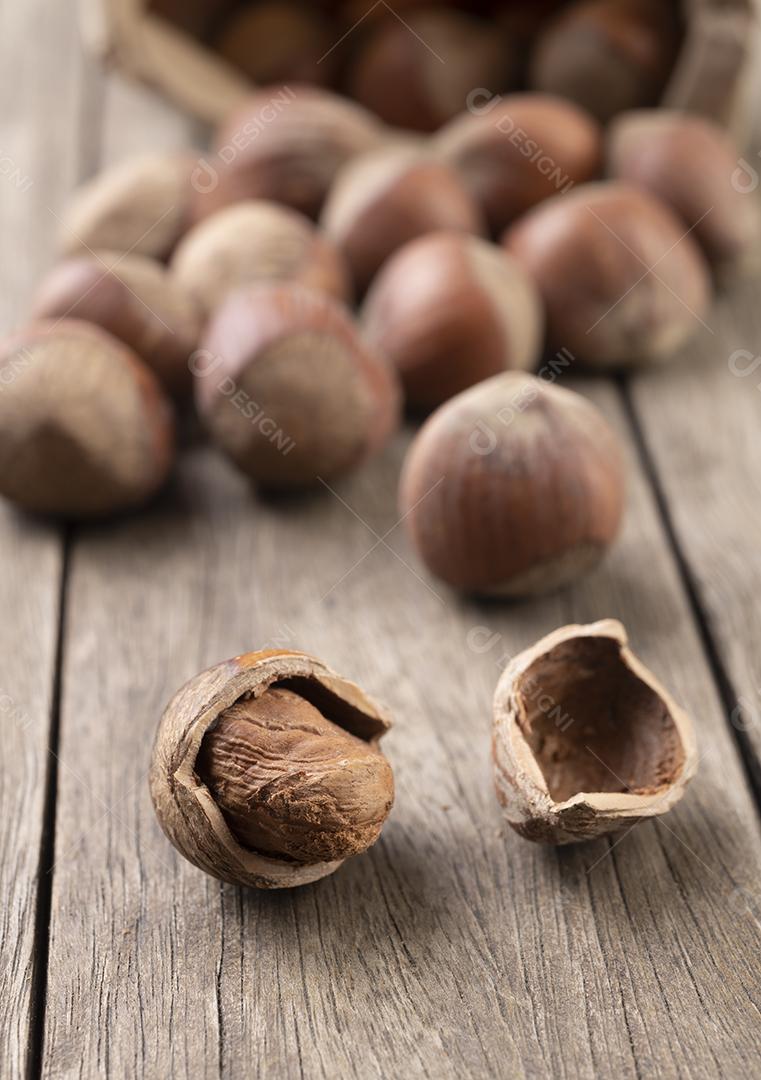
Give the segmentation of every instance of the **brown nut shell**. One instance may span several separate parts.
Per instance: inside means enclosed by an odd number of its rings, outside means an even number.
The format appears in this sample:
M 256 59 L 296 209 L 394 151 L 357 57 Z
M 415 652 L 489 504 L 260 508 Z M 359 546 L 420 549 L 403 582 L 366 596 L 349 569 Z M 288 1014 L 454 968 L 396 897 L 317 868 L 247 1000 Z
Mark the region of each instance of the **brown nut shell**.
M 332 61 L 336 39 L 330 24 L 323 14 L 306 0 L 262 0 L 255 4 L 249 4 L 233 12 L 225 22 L 214 43 L 215 51 L 239 69 L 255 84 L 264 85 L 292 81 L 325 84 L 333 77 L 335 65 Z
M 654 109 L 628 112 L 617 118 L 608 131 L 608 165 L 611 176 L 645 189 L 671 207 L 689 228 L 711 262 L 722 270 L 757 262 L 761 236 L 761 213 L 756 194 L 744 190 L 736 182 L 741 154 L 728 133 L 717 124 L 703 117 L 674 110 Z
M 269 650 L 236 657 L 198 675 L 177 693 L 164 712 L 156 737 L 150 773 L 150 790 L 158 819 L 169 840 L 191 863 L 222 881 L 265 889 L 287 888 L 314 882 L 334 872 L 343 860 L 302 863 L 293 858 L 278 858 L 243 847 L 208 788 L 195 771 L 204 738 L 221 716 L 238 703 L 258 698 L 275 685 L 294 687 L 340 727 L 374 748 L 391 725 L 390 717 L 352 682 L 341 677 L 317 659 L 298 652 Z
M 444 161 L 454 167 L 470 192 L 482 208 L 494 233 L 498 233 L 519 216 L 546 199 L 568 190 L 575 184 L 591 180 L 599 174 L 603 162 L 602 130 L 589 114 L 570 102 L 550 95 L 525 93 L 494 99 L 478 113 L 466 113 L 449 124 L 435 137 L 433 145 Z
M 501 678 L 494 699 L 493 757 L 496 791 L 508 823 L 526 839 L 559 845 L 589 840 L 668 812 L 680 799 L 697 769 L 698 758 L 692 721 L 650 671 L 630 651 L 625 627 L 613 619 L 586 626 L 568 626 L 557 630 L 511 661 Z
M 350 470 L 383 446 L 398 425 L 401 398 L 397 377 L 387 361 L 364 343 L 348 311 L 329 297 L 295 285 L 262 285 L 234 293 L 209 322 L 196 367 L 196 399 L 201 416 L 216 442 L 252 481 L 270 489 L 307 487 Z
M 306 218 L 297 212 L 265 200 L 251 200 L 226 208 L 194 227 L 178 246 L 171 263 L 172 275 L 209 316 L 235 289 L 261 282 L 292 281 L 328 294 L 340 300 L 350 300 L 352 291 L 348 267 L 341 252 Z
M 135 351 L 147 364 L 170 393 L 180 395 L 188 391 L 192 384 L 189 360 L 198 343 L 201 330 L 201 317 L 198 307 L 180 284 L 170 276 L 163 265 L 146 256 L 99 252 L 65 260 L 50 271 L 37 290 L 32 308 L 32 319 L 76 318 L 99 326 Z
M 401 376 L 407 404 L 416 409 L 432 409 L 474 384 L 506 370 L 533 370 L 540 356 L 545 318 L 538 290 L 525 270 L 501 248 L 477 237 L 439 231 L 411 242 L 388 261 L 374 282 L 362 307 L 361 323 L 366 340 L 389 359 Z
M 75 519 L 98 517 L 130 509 L 152 498 L 166 480 L 174 458 L 174 423 L 172 409 L 154 375 L 133 352 L 96 326 L 76 320 L 34 323 L 0 346 L 0 493 L 27 510 Z
M 102 250 L 145 255 L 161 260 L 167 258 L 189 223 L 191 189 L 190 180 L 194 160 L 186 152 L 148 154 L 127 159 L 101 173 L 76 192 L 61 224 L 59 250 L 62 255 L 77 255 Z
M 380 144 L 384 137 L 384 129 L 377 119 L 359 105 L 339 96 L 313 86 L 297 85 L 263 88 L 240 106 L 220 128 L 215 139 L 215 151 L 208 163 L 201 165 L 193 180 L 196 192 L 193 209 L 194 218 L 198 220 L 226 206 L 248 199 L 268 199 L 291 207 L 315 219 L 338 172 L 353 157 Z
M 445 229 L 481 235 L 485 230 L 485 223 L 479 208 L 454 171 L 444 164 L 422 154 L 414 147 L 398 145 L 358 157 L 343 169 L 332 189 L 321 218 L 322 228 L 347 258 L 358 292 L 363 294 L 386 259 L 408 242 L 433 231 Z
M 625 478 L 619 441 L 598 409 L 581 395 L 523 373 L 509 372 L 484 381 L 447 402 L 430 417 L 412 444 L 404 464 L 400 490 L 400 507 L 410 539 L 430 571 L 449 585 L 474 594 L 512 597 L 542 594 L 572 582 L 597 565 L 618 534 L 624 508 Z
M 671 209 L 651 195 L 630 185 L 612 181 L 584 186 L 537 207 L 506 232 L 504 244 L 534 278 L 546 305 L 550 346 L 567 350 L 584 362 L 597 367 L 614 368 L 667 362 L 698 333 L 709 311 L 712 295 L 709 268 L 693 237 Z

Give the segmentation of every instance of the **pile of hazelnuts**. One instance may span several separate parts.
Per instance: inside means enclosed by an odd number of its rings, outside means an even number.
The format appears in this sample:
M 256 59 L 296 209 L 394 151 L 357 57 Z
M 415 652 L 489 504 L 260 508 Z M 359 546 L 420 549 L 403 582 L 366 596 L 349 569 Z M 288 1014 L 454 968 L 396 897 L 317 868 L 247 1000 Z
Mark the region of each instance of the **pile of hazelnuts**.
M 343 76 L 356 101 L 314 84 L 286 83 L 260 89 L 223 123 L 208 153 L 171 152 L 130 159 L 97 177 L 77 194 L 62 224 L 59 261 L 36 291 L 27 325 L 0 346 L 0 492 L 26 510 L 80 520 L 124 512 L 149 500 L 165 486 L 175 458 L 175 414 L 193 403 L 211 440 L 260 489 L 301 489 L 331 483 L 383 448 L 406 414 L 428 417 L 408 451 L 400 486 L 400 511 L 422 561 L 448 585 L 477 594 L 527 595 L 564 585 L 595 565 L 617 534 L 624 508 L 625 471 L 617 437 L 591 402 L 556 383 L 563 368 L 613 369 L 669 362 L 702 329 L 718 277 L 750 265 L 759 243 L 759 206 L 732 183 L 739 155 L 726 131 L 698 116 L 653 107 L 678 40 L 663 22 L 668 5 L 640 0 L 586 1 L 563 8 L 532 48 L 519 48 L 525 90 L 472 96 L 472 89 L 510 81 L 498 36 L 472 15 L 440 7 L 398 18 L 371 19 Z M 517 42 L 529 35 L 526 5 L 515 5 L 498 25 Z M 638 49 L 628 50 L 610 9 L 639 26 Z M 450 51 L 435 81 L 425 74 L 433 41 Z M 589 91 L 607 76 L 615 92 Z

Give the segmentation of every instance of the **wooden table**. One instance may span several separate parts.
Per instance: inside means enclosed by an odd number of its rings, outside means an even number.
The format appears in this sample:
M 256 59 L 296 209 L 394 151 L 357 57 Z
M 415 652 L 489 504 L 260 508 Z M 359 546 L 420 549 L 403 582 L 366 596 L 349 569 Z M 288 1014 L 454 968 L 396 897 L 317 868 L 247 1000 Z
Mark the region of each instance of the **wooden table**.
M 618 383 L 600 378 L 576 383 L 604 409 L 628 446 L 631 498 L 625 535 L 603 568 L 576 588 L 534 604 L 483 606 L 457 598 L 424 576 L 397 525 L 394 488 L 407 434 L 378 462 L 329 493 L 286 504 L 258 503 L 223 461 L 202 446 L 186 453 L 168 499 L 141 515 L 100 527 L 59 530 L 0 509 L 0 711 L 2 715 L 0 1073 L 5 1077 L 363 1077 L 733 1077 L 756 1072 L 760 1047 L 761 837 L 758 812 L 761 741 L 761 366 L 761 297 L 758 280 L 733 291 L 681 364 Z M 379 845 L 319 885 L 288 893 L 256 893 L 218 884 L 182 861 L 162 837 L 150 807 L 145 777 L 156 720 L 172 692 L 196 670 L 265 642 L 310 649 L 389 703 L 398 720 L 388 744 L 398 783 L 397 807 Z M 490 782 L 490 700 L 503 660 L 561 623 L 621 617 L 641 654 L 696 718 L 703 757 L 699 776 L 675 814 L 617 838 L 563 851 L 532 846 L 503 826 Z M 73 186 L 102 164 L 141 148 L 180 144 L 193 134 L 169 106 L 96 70 L 82 56 L 70 4 L 0 3 L 2 117 L 0 194 L 1 318 L 4 329 L 21 321 L 32 284 L 50 260 L 57 218 Z

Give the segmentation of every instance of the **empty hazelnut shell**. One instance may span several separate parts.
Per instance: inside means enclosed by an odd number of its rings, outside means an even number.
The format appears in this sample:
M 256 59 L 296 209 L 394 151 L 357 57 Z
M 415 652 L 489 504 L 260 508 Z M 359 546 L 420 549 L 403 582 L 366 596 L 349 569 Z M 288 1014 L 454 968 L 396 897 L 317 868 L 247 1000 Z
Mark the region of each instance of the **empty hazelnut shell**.
M 248 199 L 267 199 L 287 205 L 313 218 L 317 217 L 335 177 L 342 166 L 353 157 L 378 145 L 385 137 L 382 125 L 359 105 L 332 93 L 308 85 L 262 88 L 237 109 L 220 129 L 215 140 L 215 151 L 205 169 L 206 175 L 197 176 L 194 216 L 198 220 L 225 206 Z
M 189 223 L 191 187 L 189 182 L 194 163 L 188 153 L 147 154 L 128 159 L 102 172 L 76 192 L 61 224 L 59 248 L 62 255 L 78 255 L 100 250 L 147 255 L 160 260 L 167 258 Z
M 594 567 L 617 536 L 622 517 L 626 484 L 618 440 L 597 408 L 580 395 L 524 373 L 509 372 L 480 383 L 441 406 L 424 425 L 408 452 L 401 479 L 400 508 L 412 543 L 431 572 L 451 586 L 478 595 L 523 596 L 545 593 L 571 582 Z
M 398 424 L 401 391 L 390 365 L 363 343 L 347 310 L 328 297 L 295 285 L 255 286 L 232 295 L 211 320 L 203 340 L 196 373 L 196 398 L 201 416 L 216 442 L 251 480 L 268 489 L 308 487 L 351 469 L 383 446 Z
M 158 819 L 167 837 L 187 860 L 222 881 L 265 889 L 292 887 L 314 882 L 334 872 L 346 858 L 364 851 L 376 840 L 393 803 L 393 776 L 377 744 L 390 726 L 388 715 L 356 686 L 310 655 L 270 649 L 237 657 L 196 676 L 174 696 L 164 713 L 156 737 L 150 773 L 150 790 Z
M 594 118 L 570 102 L 547 94 L 512 94 L 495 100 L 480 112 L 464 114 L 447 125 L 434 139 L 434 146 L 443 159 L 455 168 L 470 192 L 483 209 L 495 234 L 536 204 L 598 175 L 602 165 L 602 132 Z
M 179 395 L 189 390 L 191 383 L 189 360 L 198 343 L 201 327 L 201 317 L 198 307 L 181 285 L 170 276 L 163 265 L 146 256 L 99 252 L 65 260 L 51 270 L 38 289 L 32 307 L 32 319 L 76 318 L 98 325 L 135 351 L 147 364 L 170 393 Z
M 608 165 L 612 177 L 640 186 L 669 205 L 688 226 L 710 261 L 720 268 L 738 267 L 754 259 L 761 239 L 761 213 L 756 195 L 739 190 L 732 180 L 741 155 L 728 133 L 705 117 L 664 109 L 631 111 L 617 118 L 611 126 L 608 136 Z
M 622 183 L 607 182 L 584 186 L 535 208 L 504 235 L 505 245 L 534 278 L 546 305 L 550 344 L 557 349 L 565 348 L 589 365 L 607 368 L 666 362 L 698 332 L 708 312 L 712 298 L 710 276 L 705 259 L 691 235 L 670 208 L 646 192 Z
M 399 371 L 408 405 L 421 409 L 431 409 L 476 383 L 506 370 L 532 370 L 538 361 L 543 337 L 543 309 L 537 288 L 522 267 L 502 249 L 477 237 L 440 231 L 421 238 L 405 246 L 387 262 L 373 284 L 363 306 L 361 322 L 366 340 L 384 354 Z
M 186 235 L 173 256 L 171 267 L 174 277 L 201 307 L 206 315 L 210 315 L 232 291 L 247 285 L 262 282 L 291 281 L 327 293 L 341 300 L 350 299 L 352 289 L 348 268 L 341 252 L 306 218 L 297 212 L 264 200 L 252 200 L 229 207 L 200 223 Z
M 96 517 L 127 510 L 148 500 L 165 482 L 174 457 L 174 425 L 171 407 L 154 375 L 132 351 L 96 326 L 76 320 L 33 324 L 0 345 L 0 493 L 25 509 L 74 519 Z
M 330 194 L 320 221 L 327 234 L 346 256 L 358 291 L 363 293 L 387 258 L 409 241 L 436 230 L 444 229 L 475 233 L 484 232 L 484 221 L 478 207 L 453 170 L 442 163 L 420 154 L 419 150 L 402 145 L 370 153 L 354 160 L 340 174 Z
M 533 841 L 562 844 L 588 840 L 667 812 L 679 801 L 697 769 L 697 751 L 692 721 L 650 671 L 630 651 L 625 629 L 618 621 L 608 620 L 585 626 L 568 626 L 553 633 L 511 661 L 500 680 L 494 699 L 493 755 L 496 790 L 507 821 L 519 834 Z

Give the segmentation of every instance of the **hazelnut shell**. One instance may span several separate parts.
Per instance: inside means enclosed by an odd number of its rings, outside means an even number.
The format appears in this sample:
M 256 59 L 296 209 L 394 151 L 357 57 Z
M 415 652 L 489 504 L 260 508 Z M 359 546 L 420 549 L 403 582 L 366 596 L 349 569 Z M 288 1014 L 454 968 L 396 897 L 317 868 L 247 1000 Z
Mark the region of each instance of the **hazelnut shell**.
M 99 252 L 65 260 L 52 269 L 38 288 L 32 307 L 31 318 L 36 319 L 76 318 L 99 326 L 135 351 L 147 364 L 170 393 L 181 395 L 192 387 L 189 360 L 197 346 L 201 330 L 201 317 L 197 306 L 181 285 L 168 274 L 164 266 L 147 256 Z
M 246 696 L 259 696 L 274 684 L 287 679 L 308 679 L 335 703 L 339 717 L 333 721 L 374 746 L 392 725 L 389 716 L 353 683 L 341 677 L 317 659 L 299 652 L 269 650 L 243 655 L 220 664 L 196 676 L 177 693 L 164 712 L 157 733 L 150 772 L 150 790 L 157 817 L 167 837 L 186 859 L 207 873 L 223 881 L 263 889 L 287 888 L 312 883 L 334 872 L 342 863 L 337 861 L 305 865 L 262 855 L 240 845 L 208 789 L 194 771 L 204 735 L 224 711 Z
M 259 85 L 293 81 L 323 84 L 331 80 L 335 65 L 332 61 L 335 38 L 324 15 L 310 4 L 301 0 L 261 0 L 255 4 L 248 4 L 230 16 L 215 41 L 215 51 L 239 69 L 253 82 Z
M 349 270 L 342 253 L 306 218 L 297 212 L 264 200 L 250 200 L 227 208 L 195 226 L 178 246 L 171 263 L 172 275 L 209 316 L 235 289 L 260 282 L 291 281 L 324 292 L 340 300 L 350 300 L 352 289 Z
M 371 287 L 363 307 L 361 321 L 365 339 L 387 357 L 400 373 L 408 405 L 416 409 L 432 409 L 474 384 L 506 370 L 533 370 L 539 358 L 543 338 L 544 318 L 541 300 L 532 279 L 506 251 L 477 237 L 439 231 L 407 244 L 387 262 Z
M 541 843 L 562 844 L 589 840 L 668 812 L 680 799 L 697 769 L 698 759 L 692 720 L 629 649 L 626 631 L 618 621 L 606 620 L 587 626 L 567 626 L 552 633 L 511 661 L 501 678 L 494 699 L 493 755 L 496 790 L 507 821 L 522 836 Z

